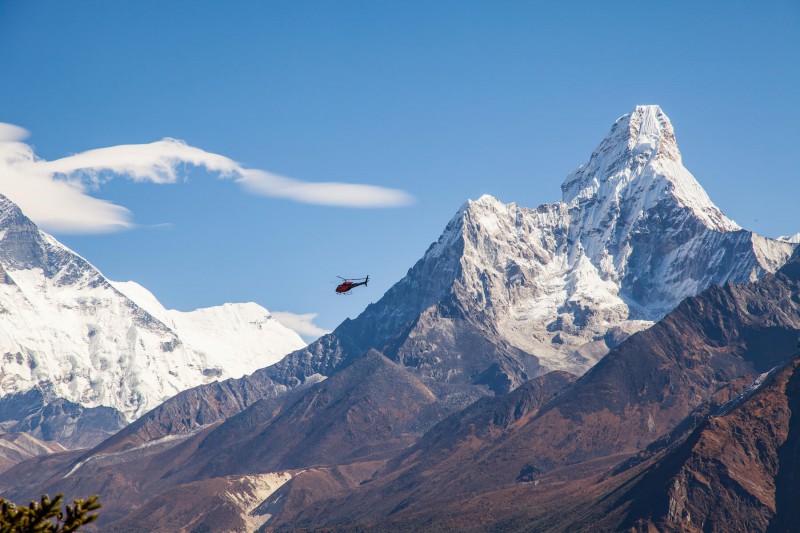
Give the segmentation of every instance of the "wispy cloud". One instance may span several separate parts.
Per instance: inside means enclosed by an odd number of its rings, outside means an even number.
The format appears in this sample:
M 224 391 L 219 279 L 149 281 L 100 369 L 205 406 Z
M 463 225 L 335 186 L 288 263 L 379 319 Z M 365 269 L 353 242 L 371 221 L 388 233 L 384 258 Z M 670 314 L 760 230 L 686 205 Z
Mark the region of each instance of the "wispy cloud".
M 362 184 L 327 182 L 306 182 L 243 166 L 230 158 L 191 146 L 182 141 L 168 138 L 148 144 L 129 144 L 91 150 L 50 161 L 37 157 L 32 147 L 22 141 L 29 135 L 26 129 L 9 124 L 0 123 L 0 192 L 19 205 L 28 216 L 45 229 L 63 232 L 85 233 L 114 231 L 133 227 L 132 214 L 127 208 L 93 196 L 89 193 L 110 179 L 122 177 L 138 182 L 169 184 L 180 181 L 185 166 L 201 167 L 223 179 L 231 179 L 249 193 L 312 204 L 356 208 L 380 208 L 405 206 L 413 202 L 413 196 L 401 190 Z
M 241 169 L 236 181 L 251 193 L 288 199 L 311 204 L 365 208 L 378 207 L 398 207 L 408 205 L 413 202 L 413 197 L 404 191 L 370 185 L 330 182 L 305 182 L 285 177 L 259 170 Z
M 322 328 L 313 323 L 318 315 L 317 313 L 297 314 L 289 312 L 280 312 L 272 311 L 271 315 L 275 317 L 281 324 L 295 331 L 309 343 L 324 335 L 331 331 Z

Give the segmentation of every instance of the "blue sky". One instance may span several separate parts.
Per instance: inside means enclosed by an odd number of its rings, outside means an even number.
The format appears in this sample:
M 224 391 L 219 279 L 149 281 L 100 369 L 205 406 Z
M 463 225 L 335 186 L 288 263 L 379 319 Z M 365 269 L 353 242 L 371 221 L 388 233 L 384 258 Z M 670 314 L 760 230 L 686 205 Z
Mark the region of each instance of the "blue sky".
M 84 1 L 79 3 L 1 0 L 0 9 L 0 121 L 28 129 L 27 143 L 46 161 L 94 149 L 174 138 L 240 165 L 307 182 L 346 182 L 403 191 L 415 199 L 392 207 L 360 208 L 318 205 L 254 194 L 237 182 L 199 168 L 181 168 L 177 183 L 157 184 L 104 175 L 102 182 L 84 193 L 129 209 L 128 230 L 76 235 L 54 225 L 48 230 L 115 280 L 134 280 L 148 288 L 168 307 L 185 310 L 232 301 L 255 301 L 276 312 L 317 313 L 316 324 L 329 330 L 375 301 L 415 263 L 464 201 L 487 193 L 528 207 L 559 200 L 562 177 L 585 161 L 616 118 L 639 104 L 659 104 L 672 119 L 686 165 L 726 214 L 748 229 L 770 236 L 800 232 L 800 173 L 797 168 L 800 70 L 800 5 L 796 2 L 332 2 Z M 344 298 L 332 294 L 336 275 L 354 276 L 371 275 L 370 286 Z

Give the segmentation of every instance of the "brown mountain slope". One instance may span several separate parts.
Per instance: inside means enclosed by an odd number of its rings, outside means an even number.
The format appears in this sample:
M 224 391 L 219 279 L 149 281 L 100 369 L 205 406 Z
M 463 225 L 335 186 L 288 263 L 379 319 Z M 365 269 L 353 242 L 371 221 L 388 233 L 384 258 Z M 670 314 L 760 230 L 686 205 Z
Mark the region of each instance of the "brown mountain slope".
M 426 475 L 439 464 L 447 464 L 449 469 L 458 471 L 468 478 L 471 474 L 474 461 L 473 453 L 480 443 L 494 440 L 509 427 L 533 416 L 539 408 L 576 378 L 567 372 L 551 372 L 530 381 L 508 394 L 495 399 L 486 398 L 479 400 L 462 412 L 449 416 L 425 434 L 423 438 L 390 462 L 394 465 L 382 469 L 390 472 L 399 464 L 409 462 L 415 464 L 411 472 Z M 368 477 L 356 478 L 359 483 L 352 483 L 353 476 L 349 476 L 350 482 L 345 483 L 335 469 L 315 470 L 301 473 L 276 494 L 275 511 L 288 516 L 316 505 L 316 502 L 334 497 L 344 497 L 359 486 L 371 483 L 378 469 L 366 470 L 369 465 L 364 463 L 356 463 L 346 466 L 351 470 L 359 470 L 370 473 Z M 314 523 L 304 523 L 300 525 L 311 527 Z M 442 491 L 449 494 L 449 486 Z M 410 478 L 407 471 L 404 478 Z
M 122 451 L 171 435 L 175 436 L 190 434 L 204 427 L 221 421 L 242 411 L 260 400 L 276 396 L 271 383 L 245 377 L 240 379 L 231 379 L 199 386 L 182 392 L 158 406 L 95 447 L 90 453 L 109 453 Z
M 181 531 L 198 533 L 227 532 L 251 533 L 269 519 L 270 515 L 259 511 L 260 503 L 292 477 L 286 473 L 246 476 L 231 476 L 207 479 L 176 486 L 136 506 L 135 510 L 123 519 L 113 524 L 103 524 L 100 530 L 106 533 L 172 533 Z
M 796 489 L 796 479 L 791 473 L 797 469 L 796 458 L 784 445 L 797 447 L 798 441 L 788 441 L 790 426 L 800 423 L 797 401 L 800 394 L 800 358 L 767 375 L 758 390 L 737 406 L 726 407 L 695 430 L 675 451 L 657 460 L 619 500 L 619 506 L 629 497 L 627 517 L 621 526 L 643 528 L 651 524 L 661 529 L 708 531 L 766 531 L 778 511 L 777 500 L 782 500 L 782 513 L 793 513 L 790 503 Z M 795 482 L 784 483 L 777 491 L 776 480 L 779 475 Z
M 358 525 L 334 525 L 333 530 L 419 531 L 438 530 L 483 531 L 570 531 L 701 532 L 760 531 L 790 533 L 800 529 L 800 514 L 796 505 L 800 468 L 800 353 L 794 359 L 759 377 L 743 393 L 720 405 L 695 428 L 629 468 L 619 467 L 603 472 L 610 464 L 601 460 L 582 463 L 543 474 L 533 483 L 511 485 L 480 493 L 424 502 L 412 512 L 391 514 L 378 520 L 363 519 Z M 285 523 L 272 522 L 274 529 L 283 531 Z M 296 521 L 291 526 L 310 524 Z
M 55 442 L 46 442 L 38 439 L 25 433 L 0 433 L 0 472 L 8 469 L 24 460 L 41 455 L 62 452 L 67 449 Z
M 32 461 L 19 465 L 0 477 L 0 489 L 11 501 L 26 501 L 43 493 L 102 494 L 104 509 L 100 525 L 104 526 L 157 504 L 159 494 L 190 495 L 216 494 L 215 484 L 194 484 L 194 491 L 181 489 L 188 484 L 212 478 L 261 474 L 375 458 L 381 459 L 411 444 L 422 431 L 416 424 L 430 425 L 441 417 L 436 399 L 429 389 L 403 367 L 371 350 L 335 375 L 307 389 L 286 396 L 286 402 L 276 407 L 268 402 L 259 402 L 224 423 L 213 425 L 191 435 L 154 441 L 136 447 L 110 452 L 102 448 L 82 455 L 67 454 L 44 461 Z M 176 509 L 194 506 L 198 502 L 175 501 Z
M 183 477 L 206 477 L 231 474 L 258 473 L 320 465 L 327 465 L 385 456 L 393 450 L 405 448 L 440 417 L 437 399 L 425 385 L 405 368 L 393 362 L 378 352 L 373 349 L 338 373 L 273 411 L 269 403 L 258 403 L 215 428 L 202 438 L 195 452 L 180 465 L 173 464 L 172 469 L 180 469 Z
M 780 365 L 795 347 L 800 329 L 800 284 L 795 267 L 800 260 L 797 253 L 786 270 L 752 285 L 715 287 L 685 302 L 652 328 L 625 341 L 576 382 L 564 390 L 534 414 L 486 439 L 472 439 L 472 449 L 464 455 L 432 464 L 419 457 L 448 454 L 447 446 L 426 437 L 415 447 L 417 454 L 403 455 L 374 480 L 346 496 L 291 513 L 283 510 L 273 523 L 277 527 L 320 525 L 371 524 L 380 527 L 401 523 L 414 517 L 414 523 L 438 524 L 448 504 L 466 512 L 465 501 L 486 497 L 500 508 L 504 497 L 524 498 L 515 483 L 529 483 L 545 502 L 555 490 L 578 491 L 572 496 L 578 506 L 586 504 L 587 483 L 604 470 L 633 455 L 672 430 L 706 402 L 718 403 L 737 393 L 760 374 Z M 464 524 L 491 524 L 500 517 L 480 507 L 469 509 L 475 514 L 462 516 Z M 469 433 L 481 433 L 469 428 L 462 430 L 461 441 L 469 441 Z

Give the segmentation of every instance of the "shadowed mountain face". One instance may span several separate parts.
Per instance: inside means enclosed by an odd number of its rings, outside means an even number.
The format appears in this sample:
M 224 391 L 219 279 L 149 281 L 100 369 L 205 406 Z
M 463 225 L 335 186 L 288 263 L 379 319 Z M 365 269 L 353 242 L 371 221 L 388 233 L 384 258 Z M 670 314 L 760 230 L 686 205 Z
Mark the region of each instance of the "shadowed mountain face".
M 171 466 L 182 477 L 201 477 L 294 469 L 314 465 L 338 464 L 358 459 L 383 458 L 389 453 L 404 448 L 414 441 L 424 427 L 428 427 L 441 417 L 435 395 L 414 375 L 373 349 L 330 378 L 289 399 L 277 408 L 269 401 L 258 402 L 240 414 L 229 419 L 203 436 L 196 452 L 188 459 L 184 467 Z
M 775 515 L 775 508 L 796 490 L 788 480 L 797 467 L 797 443 L 789 440 L 794 398 L 795 361 L 787 366 L 786 360 L 795 350 L 800 332 L 800 281 L 795 272 L 800 256 L 798 252 L 781 272 L 751 285 L 716 287 L 687 300 L 655 326 L 626 340 L 579 380 L 565 387 L 550 401 L 507 424 L 497 424 L 486 418 L 472 425 L 468 413 L 480 405 L 485 412 L 512 400 L 517 391 L 502 397 L 483 400 L 462 413 L 466 424 L 458 424 L 459 417 L 447 418 L 392 462 L 367 485 L 352 488 L 336 499 L 281 511 L 271 524 L 278 527 L 366 525 L 383 530 L 434 524 L 438 527 L 495 527 L 510 515 L 518 518 L 520 531 L 536 523 L 543 530 L 572 523 L 575 529 L 591 530 L 587 515 L 597 520 L 610 513 L 609 526 L 653 524 L 681 529 L 688 515 L 696 525 L 698 516 L 721 531 L 736 525 L 758 531 L 791 515 Z M 761 493 L 760 485 L 770 495 L 736 511 L 739 499 Z M 531 506 L 527 512 L 509 511 L 509 502 Z M 730 508 L 714 503 L 718 497 L 729 502 Z M 751 486 L 736 487 L 752 476 Z M 784 502 L 784 514 L 792 512 Z
M 91 408 L 60 398 L 53 398 L 49 400 L 39 387 L 25 392 L 10 394 L 0 397 L 0 425 L 8 431 L 24 433 L 41 440 L 61 444 L 56 449 L 62 446 L 71 449 L 87 447 L 103 441 L 127 425 L 124 416 L 115 409 L 103 406 Z
M 104 461 L 102 456 L 87 461 L 64 479 L 56 474 L 51 491 L 67 486 L 93 490 L 112 484 L 141 487 L 141 492 L 128 489 L 127 496 L 137 501 L 165 489 L 164 496 L 150 498 L 131 510 L 129 501 L 107 501 L 104 505 L 111 518 L 100 523 L 105 531 L 144 531 L 142 524 L 154 524 L 162 528 L 172 520 L 178 520 L 187 507 L 201 508 L 196 499 L 202 499 L 210 506 L 219 505 L 218 493 L 223 481 L 290 471 L 307 472 L 300 485 L 281 489 L 260 505 L 261 513 L 270 515 L 287 505 L 291 508 L 298 503 L 297 489 L 310 497 L 321 492 L 329 495 L 369 480 L 388 458 L 408 447 L 418 437 L 417 421 L 426 417 L 439 418 L 432 393 L 403 367 L 372 350 L 327 380 L 293 397 L 279 408 L 266 402 L 259 402 L 240 414 L 169 449 L 150 454 L 133 451 L 112 455 L 115 463 L 126 463 L 136 456 L 135 467 L 116 464 L 93 469 L 92 463 Z M 439 433 L 446 440 L 451 429 L 487 422 L 502 428 L 531 413 L 575 377 L 565 373 L 554 372 L 525 384 L 499 404 L 488 406 L 484 400 L 471 407 L 464 419 L 454 416 L 447 419 L 454 425 Z M 228 509 L 231 518 L 226 522 L 201 511 L 202 521 L 224 529 L 234 527 L 237 514 Z M 163 508 L 163 498 L 171 498 L 173 510 Z M 288 486 L 293 484 L 292 474 L 285 474 Z M 159 512 L 159 518 L 154 522 L 152 512 Z

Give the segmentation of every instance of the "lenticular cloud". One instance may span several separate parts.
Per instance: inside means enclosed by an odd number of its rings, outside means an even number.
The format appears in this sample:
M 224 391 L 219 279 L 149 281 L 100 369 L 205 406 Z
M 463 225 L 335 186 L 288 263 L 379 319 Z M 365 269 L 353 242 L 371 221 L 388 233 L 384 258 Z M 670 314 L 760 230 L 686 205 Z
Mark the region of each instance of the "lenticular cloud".
M 22 142 L 29 134 L 25 129 L 9 124 L 0 123 L 0 192 L 19 205 L 27 215 L 46 230 L 68 233 L 92 233 L 116 231 L 133 227 L 132 213 L 124 207 L 90 196 L 90 190 L 113 178 L 122 177 L 138 182 L 168 184 L 180 181 L 182 168 L 186 166 L 202 167 L 223 179 L 231 179 L 249 193 L 312 204 L 344 207 L 375 208 L 397 207 L 410 204 L 414 198 L 404 191 L 362 184 L 327 182 L 306 182 L 273 174 L 262 170 L 246 168 L 227 157 L 190 146 L 183 141 L 167 138 L 152 143 L 123 145 L 91 150 L 50 161 L 37 157 L 30 145 Z

